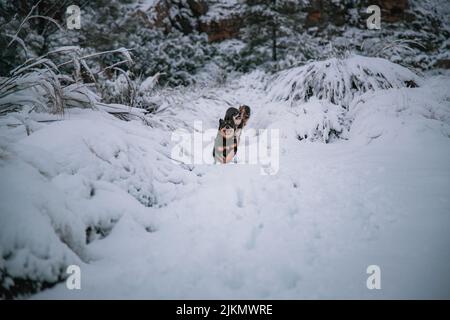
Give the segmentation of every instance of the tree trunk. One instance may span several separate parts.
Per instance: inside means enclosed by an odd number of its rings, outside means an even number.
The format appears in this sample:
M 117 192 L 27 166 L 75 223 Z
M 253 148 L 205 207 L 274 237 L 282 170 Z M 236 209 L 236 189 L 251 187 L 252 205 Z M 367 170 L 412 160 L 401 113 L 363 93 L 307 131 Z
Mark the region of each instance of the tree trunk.
M 277 36 L 276 31 L 277 26 L 276 21 L 276 0 L 272 0 L 273 8 L 273 13 L 274 15 L 272 21 L 272 57 L 273 61 L 277 61 Z

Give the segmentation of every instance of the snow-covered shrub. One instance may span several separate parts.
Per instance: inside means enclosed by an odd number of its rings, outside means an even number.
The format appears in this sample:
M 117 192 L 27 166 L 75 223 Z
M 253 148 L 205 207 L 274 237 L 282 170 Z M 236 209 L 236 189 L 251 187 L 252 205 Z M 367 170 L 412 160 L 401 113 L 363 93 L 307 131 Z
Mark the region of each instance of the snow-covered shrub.
M 120 70 L 117 75 L 117 72 L 112 79 L 100 79 L 99 84 L 100 82 L 99 89 L 104 102 L 108 103 L 112 103 L 125 105 L 134 106 L 137 94 L 137 85 L 136 81 L 131 79 L 129 70 L 127 72 Z
M 296 133 L 299 140 L 317 141 L 316 140 L 326 143 L 339 136 L 345 130 L 344 119 L 344 109 L 340 106 L 331 103 L 325 100 L 320 100 L 313 98 L 306 103 L 301 105 L 296 109 L 297 125 Z
M 345 116 L 346 110 L 340 106 L 331 103 L 325 100 L 320 100 L 316 98 L 312 98 L 307 102 L 302 104 L 295 108 L 293 108 L 288 105 L 277 102 L 272 102 L 265 104 L 253 118 L 252 123 L 258 127 L 280 130 L 280 137 L 286 140 L 288 144 L 297 144 L 300 140 L 302 143 L 307 142 L 331 143 L 338 139 L 346 138 L 348 134 L 349 123 Z
M 392 62 L 400 64 L 405 65 L 405 59 L 410 57 L 409 56 L 412 52 L 416 57 L 426 55 L 422 53 L 417 52 L 416 48 L 424 49 L 424 46 L 420 42 L 406 39 L 382 39 L 367 39 L 362 45 L 362 50 L 367 56 L 384 58 Z M 408 64 L 411 64 L 411 61 L 408 61 Z
M 122 48 L 108 52 L 96 53 L 82 57 L 80 47 L 62 47 L 48 53 L 40 57 L 29 59 L 24 63 L 11 71 L 9 77 L 4 77 L 0 78 L 0 113 L 5 113 L 18 110 L 26 106 L 31 107 L 37 111 L 43 111 L 53 113 L 63 113 L 66 108 L 76 107 L 85 108 L 93 108 L 101 99 L 95 92 L 95 87 L 94 83 L 85 83 L 82 78 L 86 78 L 90 81 L 95 81 L 95 75 L 88 66 L 85 59 L 108 53 L 119 53 L 125 55 L 125 60 L 120 61 L 128 63 L 131 62 L 131 58 L 126 49 Z M 51 59 L 56 55 L 61 55 L 67 59 L 65 62 L 58 64 Z M 62 71 L 69 64 L 73 65 L 72 71 L 64 72 Z
M 381 58 L 372 58 L 355 55 L 342 59 L 334 58 L 323 61 L 313 62 L 301 67 L 290 69 L 279 73 L 274 76 L 267 89 L 269 95 L 272 100 L 288 101 L 292 105 L 307 101 L 313 96 L 319 99 L 324 99 L 330 101 L 331 103 L 347 107 L 355 96 L 362 94 L 368 91 L 374 91 L 392 88 L 413 87 L 420 85 L 421 81 L 417 75 L 405 68 Z
M 121 72 L 111 80 L 103 79 L 100 83 L 100 91 L 104 102 L 109 103 L 120 104 L 143 109 L 149 112 L 153 112 L 157 109 L 158 105 L 154 103 L 153 94 L 154 96 L 159 79 L 164 74 L 157 73 L 144 79 L 140 77 L 136 79 L 131 79 L 130 72 Z
M 160 84 L 174 86 L 196 84 L 196 73 L 202 70 L 204 66 L 213 60 L 216 54 L 215 47 L 209 44 L 205 34 L 192 33 L 186 35 L 180 32 L 176 31 L 166 34 L 157 29 L 150 29 L 142 28 L 142 24 L 130 25 L 133 29 L 127 32 L 126 47 L 134 48 L 134 64 L 132 70 L 136 77 L 140 77 L 145 78 L 159 73 L 163 74 L 160 79 Z
M 176 35 L 169 37 L 164 37 L 155 50 L 149 62 L 149 70 L 153 70 L 150 75 L 160 72 L 165 74 L 161 81 L 170 85 L 187 85 L 195 83 L 195 73 L 200 70 L 207 62 L 211 60 L 214 55 L 214 48 L 209 46 L 205 35 L 198 35 L 194 34 L 187 36 Z

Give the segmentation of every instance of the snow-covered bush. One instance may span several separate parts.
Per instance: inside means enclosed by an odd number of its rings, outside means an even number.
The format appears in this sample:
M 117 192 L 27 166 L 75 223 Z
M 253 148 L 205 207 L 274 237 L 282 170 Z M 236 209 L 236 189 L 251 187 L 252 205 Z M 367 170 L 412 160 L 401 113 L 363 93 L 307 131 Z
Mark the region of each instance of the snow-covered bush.
M 98 258 L 90 253 L 89 244 L 108 235 L 118 221 L 127 217 L 136 221 L 144 230 L 151 232 L 155 230 L 152 207 L 163 206 L 181 194 L 179 190 L 186 182 L 188 171 L 170 161 L 170 137 L 157 128 L 150 129 L 138 121 L 120 121 L 105 112 L 86 109 L 70 109 L 65 111 L 64 120 L 59 115 L 31 112 L 29 122 L 35 125 L 32 133 L 27 135 L 22 125 L 17 122 L 17 114 L 9 113 L 0 119 L 0 298 L 15 297 L 41 290 L 65 279 L 67 266 L 71 264 L 82 265 Z M 37 122 L 41 119 L 47 119 L 45 123 Z
M 312 98 L 307 102 L 302 104 L 295 108 L 293 108 L 286 104 L 281 104 L 278 102 L 271 102 L 263 106 L 263 109 L 256 113 L 251 123 L 255 123 L 256 127 L 261 127 L 280 130 L 280 135 L 282 139 L 287 139 L 287 144 L 296 144 L 300 141 L 303 142 L 310 142 L 331 143 L 338 139 L 346 138 L 348 136 L 349 122 L 346 117 L 345 110 L 341 106 L 335 105 L 325 100 L 320 100 L 316 98 Z
M 104 52 L 83 56 L 79 47 L 61 47 L 40 57 L 29 59 L 24 63 L 11 71 L 9 77 L 0 78 L 0 113 L 5 113 L 18 110 L 26 106 L 30 107 L 37 111 L 44 111 L 52 113 L 63 113 L 66 108 L 76 107 L 83 108 L 93 108 L 101 99 L 95 92 L 95 83 L 85 83 L 82 78 L 87 78 L 88 81 L 95 81 L 95 75 L 88 66 L 85 60 L 92 57 L 104 54 Z M 106 53 L 119 53 L 125 55 L 125 60 L 120 61 L 127 63 L 132 62 L 127 49 L 121 48 Z M 60 59 L 66 58 L 65 62 L 58 64 L 52 59 L 56 55 Z M 73 67 L 69 72 L 63 72 L 63 68 L 72 63 Z
M 100 81 L 100 91 L 104 102 L 111 103 L 120 104 L 143 109 L 148 112 L 152 112 L 156 110 L 158 106 L 154 101 L 153 97 L 156 91 L 159 78 L 164 74 L 157 73 L 144 79 L 140 77 L 136 79 L 131 79 L 130 72 L 124 72 L 122 69 L 117 76 L 115 76 L 111 79 L 103 79 Z
M 307 103 L 300 105 L 298 109 L 296 109 L 297 125 L 296 131 L 298 140 L 305 140 L 314 141 L 318 140 L 327 143 L 333 139 L 339 137 L 345 129 L 344 120 L 344 109 L 337 105 L 331 103 L 325 100 L 319 100 L 315 98 L 311 98 Z
M 184 36 L 175 34 L 168 37 L 164 37 L 155 43 L 155 49 L 144 48 L 148 53 L 147 60 L 148 70 L 147 77 L 159 72 L 165 74 L 161 79 L 162 83 L 176 86 L 183 85 L 195 84 L 196 81 L 195 74 L 203 68 L 214 56 L 215 52 L 213 47 L 208 45 L 207 38 L 204 34 L 195 34 Z
M 292 105 L 308 101 L 312 96 L 322 99 L 330 101 L 331 103 L 347 107 L 355 96 L 362 94 L 368 91 L 374 91 L 392 88 L 413 87 L 420 85 L 421 81 L 417 75 L 405 68 L 380 58 L 372 58 L 355 55 L 342 59 L 334 58 L 323 61 L 313 62 L 301 67 L 290 69 L 279 73 L 274 76 L 267 89 L 269 95 L 272 100 L 287 101 Z

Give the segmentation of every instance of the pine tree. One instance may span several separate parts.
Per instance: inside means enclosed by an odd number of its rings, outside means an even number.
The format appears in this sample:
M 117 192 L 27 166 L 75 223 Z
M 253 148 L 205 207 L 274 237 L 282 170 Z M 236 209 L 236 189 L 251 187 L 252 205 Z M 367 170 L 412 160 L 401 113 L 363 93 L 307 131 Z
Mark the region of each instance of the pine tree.
M 243 31 L 243 39 L 246 44 L 246 48 L 243 53 L 247 56 L 247 62 L 248 66 L 257 65 L 269 61 L 277 61 L 284 56 L 284 51 L 289 45 L 288 39 L 293 35 L 301 31 L 301 25 L 300 21 L 302 17 L 301 12 L 302 7 L 299 1 L 287 0 L 246 0 L 244 4 L 244 9 L 246 20 L 246 26 Z

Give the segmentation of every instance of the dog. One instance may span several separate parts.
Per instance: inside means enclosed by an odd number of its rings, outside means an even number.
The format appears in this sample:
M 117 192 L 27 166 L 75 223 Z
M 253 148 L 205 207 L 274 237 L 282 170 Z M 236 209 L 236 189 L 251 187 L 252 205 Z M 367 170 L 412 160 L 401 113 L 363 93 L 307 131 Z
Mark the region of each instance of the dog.
M 236 127 L 234 121 L 231 119 L 219 119 L 219 127 L 218 132 L 216 137 L 213 151 L 213 155 L 215 162 L 223 163 L 224 164 L 229 162 L 233 159 L 237 152 L 237 144 L 238 146 L 237 138 L 235 132 Z
M 226 112 L 224 120 L 232 120 L 234 123 L 236 128 L 235 131 L 235 136 L 236 134 L 238 144 L 239 144 L 240 138 L 242 131 L 242 130 L 246 125 L 250 117 L 250 113 L 251 113 L 250 107 L 246 105 L 241 105 L 239 109 L 232 107 L 228 108 Z

